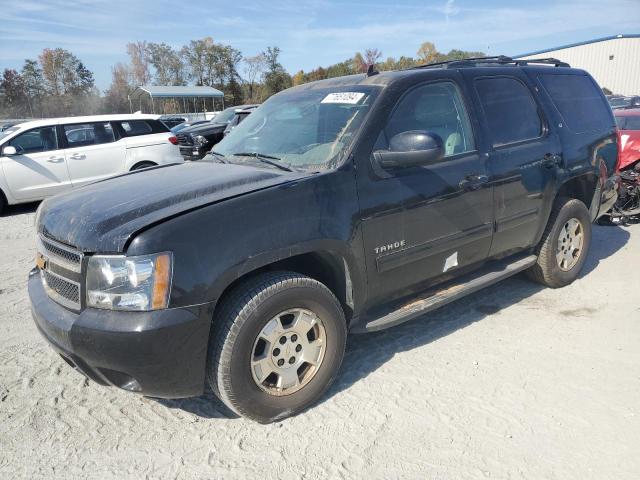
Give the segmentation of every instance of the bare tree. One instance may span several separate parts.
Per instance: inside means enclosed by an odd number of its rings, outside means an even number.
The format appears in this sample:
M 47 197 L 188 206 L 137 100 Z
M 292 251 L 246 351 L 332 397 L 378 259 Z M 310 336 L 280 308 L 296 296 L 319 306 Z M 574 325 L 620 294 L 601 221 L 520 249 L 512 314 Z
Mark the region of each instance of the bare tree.
M 263 75 L 267 67 L 265 55 L 261 53 L 252 57 L 248 57 L 244 59 L 245 68 L 244 66 L 245 81 L 248 87 L 248 92 L 249 100 L 253 102 L 257 101 L 256 96 L 256 83 Z
M 112 82 L 109 88 L 105 93 L 104 106 L 105 110 L 110 113 L 126 113 L 130 109 L 128 101 L 128 96 L 133 89 L 130 78 L 131 77 L 129 69 L 125 64 L 118 63 L 112 67 Z
M 376 48 L 372 49 L 369 49 L 365 50 L 364 59 L 366 64 L 369 65 L 373 65 L 375 66 L 378 61 L 382 58 L 382 52 Z
M 130 58 L 131 70 L 132 78 L 136 85 L 145 85 L 151 83 L 150 61 L 148 51 L 148 45 L 146 41 L 139 41 L 127 44 L 127 52 Z

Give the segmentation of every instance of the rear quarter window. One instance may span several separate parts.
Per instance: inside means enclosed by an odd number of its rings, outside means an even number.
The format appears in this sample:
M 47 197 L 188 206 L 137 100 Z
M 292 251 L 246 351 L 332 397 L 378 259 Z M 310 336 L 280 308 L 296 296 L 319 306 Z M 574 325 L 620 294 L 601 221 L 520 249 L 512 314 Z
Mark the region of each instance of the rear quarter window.
M 605 130 L 612 126 L 612 113 L 598 87 L 588 76 L 582 75 L 541 74 L 538 78 L 556 106 L 566 125 L 572 132 L 577 133 Z
M 129 120 L 116 122 L 120 127 L 122 136 L 131 137 L 151 134 L 160 133 L 168 133 L 170 130 L 165 124 L 157 120 L 146 119 L 142 120 Z

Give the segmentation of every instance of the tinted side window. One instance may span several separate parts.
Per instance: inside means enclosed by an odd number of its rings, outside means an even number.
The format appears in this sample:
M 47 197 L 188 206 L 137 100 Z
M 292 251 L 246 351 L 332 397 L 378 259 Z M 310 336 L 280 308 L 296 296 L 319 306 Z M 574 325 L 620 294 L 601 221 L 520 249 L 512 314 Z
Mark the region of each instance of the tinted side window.
M 15 147 L 18 154 L 26 154 L 50 151 L 58 149 L 58 142 L 56 133 L 56 129 L 53 125 L 46 127 L 41 127 L 26 132 L 16 137 L 9 142 L 7 145 Z
M 458 90 L 454 84 L 447 82 L 446 83 L 430 84 L 415 88 L 402 98 L 388 121 L 387 125 L 381 134 L 376 145 L 375 149 L 387 149 L 391 138 L 400 133 L 413 130 L 422 130 L 438 136 L 442 139 L 445 150 L 445 157 L 475 150 L 474 140 L 468 115 Z
M 626 130 L 640 130 L 640 116 L 628 116 L 625 121 L 624 128 Z
M 614 119 L 615 117 L 616 124 L 619 129 L 625 129 L 626 121 L 626 117 L 615 116 Z
M 491 138 L 494 146 L 503 145 L 540 137 L 542 133 L 542 125 L 536 104 L 528 88 L 521 82 L 513 78 L 501 77 L 485 78 L 476 80 L 476 88 L 487 120 Z
M 126 136 L 130 137 L 149 134 L 153 132 L 153 128 L 147 121 L 143 120 L 132 120 L 128 121 L 123 121 L 119 122 Z
M 64 130 L 67 142 L 69 148 L 79 147 L 114 142 L 115 138 L 112 128 L 109 122 L 102 122 L 98 123 L 76 124 L 64 125 Z
M 541 74 L 539 78 L 544 88 L 550 95 L 566 125 L 570 130 L 576 133 L 582 133 L 590 131 L 606 129 L 611 126 L 611 112 L 598 88 L 589 77 L 582 75 L 567 75 Z

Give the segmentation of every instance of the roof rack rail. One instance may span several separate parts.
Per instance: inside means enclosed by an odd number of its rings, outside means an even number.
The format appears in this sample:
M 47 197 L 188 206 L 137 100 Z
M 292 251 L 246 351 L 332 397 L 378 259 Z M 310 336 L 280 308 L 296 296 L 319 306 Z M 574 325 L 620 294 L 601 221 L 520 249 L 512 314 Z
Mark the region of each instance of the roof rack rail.
M 486 65 L 506 65 L 523 66 L 533 64 L 539 64 L 552 65 L 556 67 L 569 67 L 571 66 L 567 63 L 554 58 L 526 59 L 521 60 L 502 55 L 498 56 L 482 57 L 473 57 L 464 59 L 439 62 L 421 65 L 410 68 L 413 69 L 419 69 L 443 67 L 444 68 L 456 68 Z

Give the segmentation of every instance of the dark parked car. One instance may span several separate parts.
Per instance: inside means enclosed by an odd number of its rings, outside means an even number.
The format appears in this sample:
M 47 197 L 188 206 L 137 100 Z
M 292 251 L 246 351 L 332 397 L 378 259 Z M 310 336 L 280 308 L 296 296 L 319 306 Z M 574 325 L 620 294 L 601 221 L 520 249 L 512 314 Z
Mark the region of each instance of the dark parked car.
M 227 135 L 237 126 L 253 112 L 257 108 L 257 104 L 256 106 L 249 106 L 240 110 L 236 111 L 235 115 L 229 123 L 224 131 L 223 136 Z
M 186 116 L 169 115 L 163 115 L 158 118 L 162 122 L 166 125 L 169 130 L 176 126 L 190 120 Z
M 195 121 L 189 121 L 183 122 L 170 128 L 170 129 L 174 134 L 179 132 L 184 129 L 195 125 L 200 125 L 205 123 L 209 123 L 209 120 L 197 120 Z
M 184 397 L 202 394 L 207 382 L 218 397 L 235 412 L 263 423 L 297 414 L 318 400 L 338 374 L 348 332 L 371 332 L 395 326 L 519 272 L 550 288 L 562 287 L 576 280 L 585 262 L 591 242 L 591 224 L 616 201 L 617 133 L 611 110 L 591 75 L 555 60 L 515 61 L 501 56 L 391 72 L 362 74 L 307 83 L 274 95 L 218 144 L 207 160 L 134 172 L 45 200 L 36 214 L 38 256 L 27 286 L 36 327 L 65 361 L 96 382 L 155 397 Z
M 197 160 L 202 158 L 224 137 L 224 133 L 228 125 L 235 120 L 238 112 L 251 110 L 257 108 L 258 105 L 246 105 L 227 108 L 221 112 L 208 123 L 197 125 L 184 129 L 177 134 L 181 154 L 185 160 Z

